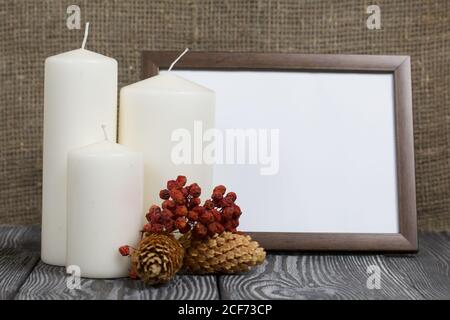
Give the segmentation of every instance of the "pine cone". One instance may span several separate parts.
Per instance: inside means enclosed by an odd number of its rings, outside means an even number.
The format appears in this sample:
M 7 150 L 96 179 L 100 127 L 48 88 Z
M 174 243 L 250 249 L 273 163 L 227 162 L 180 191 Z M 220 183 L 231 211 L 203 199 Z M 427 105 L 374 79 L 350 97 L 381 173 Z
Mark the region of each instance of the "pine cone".
M 260 264 L 264 261 L 266 254 L 264 250 L 256 241 L 252 241 L 251 236 L 227 232 L 223 232 L 205 240 L 193 239 L 190 232 L 178 239 L 185 249 L 185 253 L 183 267 L 186 272 L 200 274 L 224 273 L 229 274 L 248 271 L 253 266 Z
M 146 284 L 155 284 L 167 282 L 169 280 L 178 272 L 182 265 L 184 250 L 180 244 L 173 235 L 169 234 L 153 233 L 145 233 L 143 238 L 140 242 L 137 250 L 134 250 L 131 255 L 131 273 L 136 273 Z

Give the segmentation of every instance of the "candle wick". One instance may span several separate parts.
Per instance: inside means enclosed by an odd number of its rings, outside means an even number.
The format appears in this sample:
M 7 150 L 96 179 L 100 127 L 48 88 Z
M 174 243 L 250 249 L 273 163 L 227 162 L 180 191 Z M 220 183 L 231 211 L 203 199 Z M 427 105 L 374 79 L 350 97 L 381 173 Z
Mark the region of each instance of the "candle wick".
M 189 51 L 189 48 L 186 48 L 178 57 L 170 66 L 168 70 L 168 71 L 172 71 L 171 70 L 176 63 Z
M 102 127 L 105 139 L 107 141 L 109 140 L 108 137 L 106 129 L 107 125 L 106 124 L 102 124 L 101 127 Z
M 89 22 L 87 22 L 85 26 L 85 31 L 83 40 L 81 48 L 84 49 L 85 49 L 85 47 L 87 40 L 89 29 Z

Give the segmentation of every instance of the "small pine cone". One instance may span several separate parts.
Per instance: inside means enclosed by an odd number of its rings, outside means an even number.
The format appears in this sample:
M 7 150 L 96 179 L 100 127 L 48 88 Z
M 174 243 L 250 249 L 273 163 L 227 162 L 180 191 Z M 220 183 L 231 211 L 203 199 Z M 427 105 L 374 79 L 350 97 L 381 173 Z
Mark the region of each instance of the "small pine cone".
M 145 233 L 143 238 L 140 242 L 137 250 L 134 250 L 131 255 L 131 271 L 138 275 L 146 284 L 153 284 L 164 283 L 170 280 L 180 269 L 182 265 L 184 250 L 180 244 L 173 235 L 160 233 Z
M 184 270 L 189 273 L 202 274 L 222 273 L 229 274 L 238 273 L 247 271 L 253 266 L 260 264 L 264 261 L 266 254 L 263 248 L 259 246 L 258 242 L 252 240 L 250 236 L 228 232 L 224 232 L 203 240 L 193 239 L 190 232 L 181 237 L 179 240 L 185 250 L 183 266 Z

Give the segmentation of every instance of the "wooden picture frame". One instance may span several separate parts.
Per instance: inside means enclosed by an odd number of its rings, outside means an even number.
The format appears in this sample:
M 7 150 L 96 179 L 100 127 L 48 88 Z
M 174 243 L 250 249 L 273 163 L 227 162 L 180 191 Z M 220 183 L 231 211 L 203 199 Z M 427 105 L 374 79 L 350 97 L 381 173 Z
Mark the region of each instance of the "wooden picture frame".
M 273 70 L 335 72 L 368 73 L 393 73 L 394 86 L 395 153 L 396 157 L 398 221 L 399 233 L 307 233 L 285 232 L 256 232 L 251 235 L 267 249 L 280 250 L 327 251 L 369 251 L 392 252 L 414 252 L 418 250 L 416 211 L 415 177 L 413 128 L 410 57 L 406 56 L 339 55 L 309 54 L 247 53 L 209 52 L 189 52 L 176 64 L 176 69 L 209 70 Z M 147 78 L 158 74 L 160 68 L 168 68 L 180 53 L 173 51 L 143 51 L 143 78 Z

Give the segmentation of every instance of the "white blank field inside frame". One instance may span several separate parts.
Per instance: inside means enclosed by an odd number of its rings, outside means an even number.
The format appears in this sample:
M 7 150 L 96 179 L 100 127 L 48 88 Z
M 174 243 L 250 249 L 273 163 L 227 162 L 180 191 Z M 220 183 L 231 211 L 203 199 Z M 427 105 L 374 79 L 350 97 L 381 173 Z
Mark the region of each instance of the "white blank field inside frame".
M 393 75 L 386 73 L 341 73 L 278 71 L 222 71 L 185 70 L 173 72 L 216 91 L 216 128 L 221 129 L 256 129 L 259 142 L 265 128 L 271 163 L 248 164 L 217 164 L 214 168 L 214 184 L 223 184 L 237 193 L 242 212 L 240 230 L 258 232 L 399 233 L 395 140 Z M 279 129 L 279 147 L 270 140 L 269 131 Z M 271 168 L 273 175 L 260 175 L 263 167 Z

